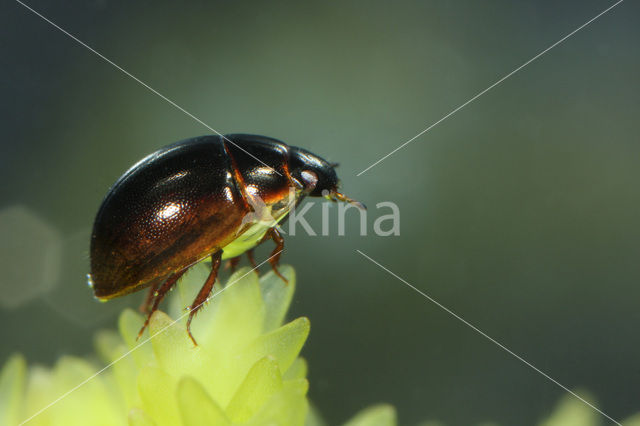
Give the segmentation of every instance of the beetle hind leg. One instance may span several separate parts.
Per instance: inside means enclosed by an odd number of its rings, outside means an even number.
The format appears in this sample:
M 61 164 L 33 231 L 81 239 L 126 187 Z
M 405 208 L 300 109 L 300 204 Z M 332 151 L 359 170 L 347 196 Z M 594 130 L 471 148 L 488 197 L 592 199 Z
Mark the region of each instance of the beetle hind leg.
M 162 282 L 161 280 L 155 280 L 149 288 L 149 290 L 142 304 L 138 308 L 140 312 L 144 314 L 148 314 L 151 310 L 154 299 L 157 294 L 158 288 Z
M 143 325 L 138 334 L 137 339 L 139 339 L 148 325 L 151 317 L 156 310 L 157 310 L 160 303 L 168 292 L 176 283 L 179 279 L 186 271 L 186 269 L 175 273 L 167 278 L 162 285 L 158 287 L 158 284 L 152 286 L 151 292 L 148 297 L 148 299 L 154 298 L 153 300 L 153 304 L 148 311 L 147 317 Z M 150 305 L 150 299 L 146 304 L 146 305 Z
M 191 323 L 194 316 L 208 299 L 214 286 L 220 264 L 221 264 L 222 250 L 219 250 L 211 255 L 212 265 L 212 269 L 207 279 L 192 304 L 188 307 L 189 313 L 186 326 L 188 335 L 197 347 L 197 343 L 192 334 L 190 328 Z

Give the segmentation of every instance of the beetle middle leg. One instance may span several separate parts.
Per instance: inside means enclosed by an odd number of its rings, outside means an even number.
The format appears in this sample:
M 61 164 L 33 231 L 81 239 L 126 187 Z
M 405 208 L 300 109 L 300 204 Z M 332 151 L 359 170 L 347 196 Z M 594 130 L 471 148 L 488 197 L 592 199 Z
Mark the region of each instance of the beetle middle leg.
M 260 273 L 256 270 L 258 269 L 258 265 L 256 263 L 254 256 L 254 248 L 247 250 L 246 253 L 248 259 L 253 268 L 256 272 L 256 273 Z
M 160 303 L 168 292 L 176 283 L 179 279 L 186 271 L 188 269 L 184 269 L 180 271 L 175 273 L 168 278 L 158 289 L 153 291 L 151 295 L 155 297 L 153 304 L 148 312 L 147 317 L 143 325 L 138 334 L 137 339 L 141 337 L 145 329 L 148 325 L 151 317 L 153 313 L 157 310 Z
M 231 272 L 234 273 L 237 269 L 237 265 L 239 264 L 241 257 L 242 256 L 237 256 L 228 260 L 227 265 L 226 263 L 225 269 L 231 269 Z
M 284 248 L 284 239 L 281 233 L 274 227 L 269 229 L 265 235 L 265 237 L 272 239 L 275 242 L 276 246 L 271 255 L 269 261 L 275 274 L 283 280 L 288 285 L 288 280 L 279 272 L 278 267 L 280 257 L 282 252 Z
M 189 315 L 186 326 L 188 335 L 196 346 L 198 345 L 190 330 L 191 321 L 198 311 L 207 300 L 214 286 L 220 264 L 221 264 L 222 250 L 219 250 L 211 255 L 212 265 L 212 269 L 207 279 L 193 302 L 189 307 Z
M 228 259 L 226 266 L 225 264 L 224 269 L 230 269 L 233 274 L 237 270 L 237 266 L 241 259 L 241 255 Z M 254 269 L 259 275 L 258 266 L 255 260 L 253 252 L 254 252 L 254 249 L 250 249 L 245 252 L 251 266 L 253 271 Z

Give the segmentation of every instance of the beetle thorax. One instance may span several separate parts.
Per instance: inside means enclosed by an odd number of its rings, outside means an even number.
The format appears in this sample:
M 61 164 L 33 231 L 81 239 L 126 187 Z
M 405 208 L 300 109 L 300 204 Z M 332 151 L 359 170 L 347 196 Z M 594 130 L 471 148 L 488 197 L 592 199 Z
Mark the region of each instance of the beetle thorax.
M 246 198 L 251 210 L 243 217 L 241 226 L 238 229 L 237 238 L 229 244 L 223 248 L 223 258 L 225 259 L 234 257 L 258 245 L 269 228 L 275 227 L 286 218 L 289 213 L 296 205 L 303 195 L 303 191 L 299 188 L 295 187 L 290 187 L 286 196 L 278 200 L 267 203 L 260 197 L 256 194 L 247 191 Z

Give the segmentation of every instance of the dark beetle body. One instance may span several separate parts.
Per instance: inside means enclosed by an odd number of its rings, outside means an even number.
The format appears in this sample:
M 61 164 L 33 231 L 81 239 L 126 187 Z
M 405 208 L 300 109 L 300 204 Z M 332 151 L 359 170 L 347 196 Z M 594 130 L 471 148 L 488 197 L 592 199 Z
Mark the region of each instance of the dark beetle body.
M 116 182 L 103 201 L 95 220 L 91 241 L 91 281 L 96 297 L 106 300 L 152 286 L 152 291 L 173 276 L 177 279 L 187 268 L 213 254 L 220 258 L 235 258 L 270 236 L 282 245 L 282 240 L 275 227 L 294 205 L 307 195 L 353 202 L 337 192 L 337 178 L 333 165 L 307 151 L 264 136 L 235 134 L 224 136 L 203 136 L 182 141 L 160 149 L 137 163 Z M 276 222 L 264 223 L 258 218 L 246 220 L 256 209 L 256 199 Z

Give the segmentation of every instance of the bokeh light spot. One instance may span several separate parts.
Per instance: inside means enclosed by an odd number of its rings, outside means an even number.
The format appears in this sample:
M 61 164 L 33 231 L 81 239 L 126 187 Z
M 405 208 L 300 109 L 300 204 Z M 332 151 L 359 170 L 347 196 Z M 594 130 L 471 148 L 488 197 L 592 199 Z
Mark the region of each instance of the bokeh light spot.
M 61 253 L 61 236 L 58 230 L 49 224 L 29 209 L 21 205 L 13 205 L 0 210 L 0 268 L 0 307 L 13 309 L 23 305 L 48 291 L 58 279 L 60 273 Z

